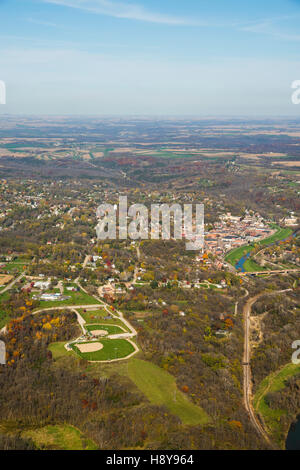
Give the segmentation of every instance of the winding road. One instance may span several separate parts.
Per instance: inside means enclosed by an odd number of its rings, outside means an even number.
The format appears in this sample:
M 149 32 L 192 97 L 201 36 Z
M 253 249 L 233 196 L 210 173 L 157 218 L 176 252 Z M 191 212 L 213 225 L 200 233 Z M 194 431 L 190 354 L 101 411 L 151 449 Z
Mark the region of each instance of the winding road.
M 263 426 L 256 415 L 252 403 L 252 391 L 251 368 L 250 364 L 251 356 L 250 333 L 250 320 L 252 307 L 259 298 L 263 296 L 280 294 L 285 292 L 292 291 L 292 289 L 287 289 L 285 290 L 269 292 L 263 292 L 249 299 L 246 303 L 243 309 L 244 325 L 244 344 L 243 367 L 243 383 L 244 405 L 249 415 L 251 422 L 257 431 L 272 448 L 274 448 L 274 446 L 270 439 L 268 434 L 265 430 Z
M 113 335 L 108 335 L 107 338 L 113 339 L 117 339 L 121 338 L 125 339 L 131 343 L 135 350 L 128 356 L 124 358 L 120 358 L 112 360 L 104 361 L 92 361 L 95 362 L 113 362 L 128 359 L 135 354 L 140 350 L 136 343 L 135 343 L 130 339 L 137 336 L 137 332 L 131 324 L 124 317 L 123 313 L 119 310 L 115 310 L 116 314 L 111 311 L 108 304 L 107 304 L 101 299 L 97 295 L 92 295 L 98 303 L 93 304 L 81 305 L 73 305 L 55 306 L 51 307 L 41 308 L 32 312 L 31 315 L 36 315 L 43 312 L 51 311 L 64 310 L 68 309 L 72 311 L 77 315 L 77 319 L 80 326 L 84 334 L 85 330 L 84 324 L 86 323 L 82 316 L 79 314 L 78 309 L 93 308 L 97 309 L 101 304 L 101 307 L 105 309 L 109 315 L 116 319 L 121 320 L 124 325 L 126 325 L 130 332 L 124 331 L 124 333 L 117 334 Z M 25 274 L 23 273 L 19 276 L 3 289 L 2 293 L 12 288 L 16 282 L 18 282 Z M 80 285 L 78 277 L 75 282 L 80 289 L 87 294 L 91 295 L 84 287 Z M 6 334 L 6 324 L 0 331 L 1 334 Z

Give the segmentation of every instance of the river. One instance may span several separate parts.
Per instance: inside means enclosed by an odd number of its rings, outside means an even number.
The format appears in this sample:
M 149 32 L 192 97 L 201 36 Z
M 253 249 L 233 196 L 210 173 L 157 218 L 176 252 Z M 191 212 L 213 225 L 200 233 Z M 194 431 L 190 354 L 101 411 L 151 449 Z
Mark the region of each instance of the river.
M 245 272 L 244 264 L 249 257 L 250 257 L 252 252 L 254 248 L 252 250 L 239 259 L 237 263 L 235 264 L 235 268 L 236 270 L 240 270 L 241 272 Z M 298 232 L 298 230 L 296 230 L 293 234 L 288 237 L 284 239 L 273 242 L 265 246 L 264 248 L 266 248 L 273 245 L 277 245 L 281 242 L 283 242 L 291 238 L 291 237 L 295 237 Z
M 286 441 L 286 450 L 300 450 L 300 415 L 299 415 L 296 422 L 292 423 L 291 427 L 290 427 L 288 435 Z

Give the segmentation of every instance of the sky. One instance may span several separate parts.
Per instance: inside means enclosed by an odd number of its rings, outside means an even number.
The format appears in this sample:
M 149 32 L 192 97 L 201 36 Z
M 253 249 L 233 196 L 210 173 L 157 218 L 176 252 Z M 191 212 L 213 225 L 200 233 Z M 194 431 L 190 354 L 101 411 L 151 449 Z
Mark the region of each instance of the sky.
M 6 105 L 0 105 L 0 113 L 25 114 L 127 115 L 242 116 L 261 116 L 300 115 L 300 105 L 291 104 L 292 82 L 300 79 L 300 0 L 131 0 L 0 0 L 0 80 L 6 83 Z

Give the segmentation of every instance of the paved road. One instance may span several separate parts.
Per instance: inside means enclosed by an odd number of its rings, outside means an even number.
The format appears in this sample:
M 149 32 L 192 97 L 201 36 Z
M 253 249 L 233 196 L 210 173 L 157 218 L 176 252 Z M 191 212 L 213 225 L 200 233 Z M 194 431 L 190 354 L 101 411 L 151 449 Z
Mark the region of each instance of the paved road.
M 101 306 L 107 311 L 109 315 L 117 319 L 121 319 L 123 323 L 127 326 L 132 334 L 132 336 L 136 336 L 137 332 L 133 327 L 124 317 L 122 312 L 118 310 L 114 311 L 119 315 L 116 315 L 111 311 L 110 306 L 101 299 L 95 295 L 92 295 L 96 300 L 100 302 Z M 86 289 L 81 286 L 77 278 L 75 281 L 79 288 L 85 292 L 86 294 L 90 295 Z M 99 308 L 99 303 L 98 306 Z
M 122 321 L 128 328 L 130 332 L 125 331 L 121 334 L 106 336 L 112 339 L 122 338 L 126 339 L 131 343 L 134 348 L 133 353 L 126 357 L 107 361 L 98 361 L 101 362 L 114 362 L 122 360 L 128 359 L 138 352 L 139 352 L 139 348 L 130 338 L 137 336 L 137 331 L 133 327 L 124 317 L 122 311 L 116 310 L 117 315 L 112 312 L 109 305 L 97 296 L 93 295 L 93 296 L 99 303 L 95 304 L 81 305 L 73 305 L 57 306 L 42 308 L 32 312 L 32 315 L 48 311 L 69 309 L 76 313 L 78 321 L 83 332 L 85 334 L 85 329 L 84 325 L 86 322 L 76 309 L 99 308 L 100 305 L 107 311 L 109 315 L 113 317 Z M 2 292 L 4 292 L 9 289 L 25 275 L 23 272 L 22 274 L 8 285 Z M 81 286 L 78 279 L 76 279 L 75 282 L 82 291 L 89 295 L 86 289 Z M 6 334 L 6 325 L 0 332 L 0 333 Z M 68 343 L 67 345 L 66 345 L 68 350 Z
M 251 372 L 250 361 L 251 357 L 250 334 L 250 324 L 251 310 L 253 305 L 260 297 L 270 295 L 274 295 L 290 291 L 293 289 L 287 289 L 285 290 L 270 292 L 263 292 L 249 299 L 245 305 L 243 310 L 244 320 L 244 345 L 243 368 L 243 374 L 244 382 L 243 386 L 244 400 L 244 404 L 253 425 L 259 434 L 264 438 L 267 443 L 273 447 L 273 445 L 267 433 L 258 419 L 255 413 L 252 403 L 252 387 Z
M 19 282 L 21 278 L 25 276 L 25 275 L 26 274 L 22 273 L 2 290 L 0 293 L 1 294 L 12 288 L 16 282 L 17 284 L 18 280 Z
M 284 274 L 296 272 L 300 272 L 300 269 L 281 269 L 277 270 L 270 270 L 260 271 L 250 272 L 252 271 L 240 273 L 235 273 L 239 276 L 255 275 L 266 274 L 277 274 L 281 273 Z
M 82 316 L 80 314 L 76 308 L 72 308 L 72 310 L 76 315 L 77 316 L 77 320 L 83 332 L 84 335 L 86 332 L 85 326 L 84 326 L 86 322 Z
M 87 265 L 87 264 L 89 261 L 91 257 L 91 255 L 86 255 L 85 259 L 83 263 L 83 270 Z
M 24 272 L 15 279 L 4 288 L 0 293 L 1 294 L 2 294 L 13 287 L 21 278 L 25 276 Z M 0 333 L 5 334 L 6 332 L 6 324 L 0 331 Z

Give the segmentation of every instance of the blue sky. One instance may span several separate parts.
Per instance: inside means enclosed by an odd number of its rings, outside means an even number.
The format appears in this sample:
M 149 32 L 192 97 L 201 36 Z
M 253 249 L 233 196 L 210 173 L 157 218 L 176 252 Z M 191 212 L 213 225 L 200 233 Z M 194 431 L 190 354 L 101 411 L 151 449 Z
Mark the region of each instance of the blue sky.
M 0 0 L 0 79 L 7 83 L 7 105 L 0 105 L 0 113 L 58 114 L 227 115 L 299 115 L 300 107 L 291 104 L 291 82 L 300 78 L 300 0 L 239 0 L 120 0 Z

